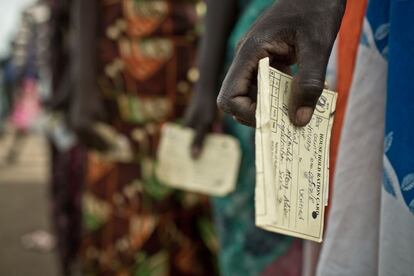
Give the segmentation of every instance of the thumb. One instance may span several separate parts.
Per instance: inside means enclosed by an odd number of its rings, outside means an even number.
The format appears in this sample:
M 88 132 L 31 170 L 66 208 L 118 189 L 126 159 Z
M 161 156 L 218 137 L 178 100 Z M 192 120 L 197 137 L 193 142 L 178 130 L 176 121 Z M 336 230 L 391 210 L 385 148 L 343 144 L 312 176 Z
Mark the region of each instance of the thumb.
M 293 124 L 297 126 L 305 126 L 311 120 L 315 107 L 324 88 L 326 69 L 332 47 L 331 43 L 325 43 L 331 45 L 321 45 L 324 44 L 305 40 L 298 44 L 297 56 L 298 58 L 298 73 L 294 78 L 292 85 L 292 89 L 289 101 L 289 117 Z

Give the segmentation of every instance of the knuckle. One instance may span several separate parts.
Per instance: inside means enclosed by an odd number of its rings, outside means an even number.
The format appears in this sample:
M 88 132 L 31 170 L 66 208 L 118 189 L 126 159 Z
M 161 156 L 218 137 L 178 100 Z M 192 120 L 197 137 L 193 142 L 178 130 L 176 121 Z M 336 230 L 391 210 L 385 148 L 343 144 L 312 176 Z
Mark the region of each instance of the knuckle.
M 315 104 L 322 93 L 322 92 L 324 88 L 324 82 L 318 79 L 307 79 L 309 80 L 299 82 L 299 85 L 302 91 L 303 95 L 305 101 L 310 103 Z
M 327 31 L 322 31 L 324 32 L 319 32 L 312 35 L 308 38 L 308 42 L 307 43 L 309 48 L 320 53 L 319 57 L 324 59 L 325 60 L 329 59 L 329 55 L 331 51 L 336 35 L 333 35 L 333 32 Z
M 322 91 L 324 88 L 324 82 L 314 79 L 313 80 L 309 80 L 300 82 L 300 85 L 302 89 L 308 93 L 313 93 L 316 95 L 320 95 Z
M 233 114 L 232 113 L 233 109 L 232 107 L 233 105 L 231 100 L 227 98 L 222 95 L 219 95 L 217 99 L 217 104 L 218 108 L 227 113 Z
M 239 42 L 240 43 L 238 46 L 238 51 L 244 52 L 248 52 L 255 51 L 265 48 L 265 46 L 266 44 L 264 40 L 259 37 L 255 35 L 251 36 L 244 38 Z
M 261 47 L 263 44 L 263 40 L 257 36 L 250 36 L 245 42 L 246 47 L 247 45 L 247 49 L 256 49 L 261 48 Z
M 226 112 L 228 109 L 228 102 L 226 98 L 221 95 L 219 95 L 217 99 L 217 105 L 220 110 L 221 108 L 221 110 Z
M 316 51 L 321 54 L 326 54 L 329 50 L 334 41 L 336 36 L 332 38 L 332 32 L 327 30 L 326 27 L 317 32 L 313 30 L 322 28 L 319 26 L 314 24 L 310 24 L 303 27 L 299 34 L 299 43 L 302 48 L 313 51 Z M 321 56 L 323 55 L 318 55 Z

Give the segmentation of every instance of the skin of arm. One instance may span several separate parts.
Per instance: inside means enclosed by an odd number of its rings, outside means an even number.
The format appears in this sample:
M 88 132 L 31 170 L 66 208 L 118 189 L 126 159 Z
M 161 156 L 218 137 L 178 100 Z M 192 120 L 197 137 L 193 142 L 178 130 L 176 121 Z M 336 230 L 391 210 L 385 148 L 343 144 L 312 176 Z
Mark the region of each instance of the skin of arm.
M 97 0 L 72 0 L 71 20 L 73 23 L 71 57 L 72 63 L 70 74 L 72 99 L 71 103 L 69 120 L 78 137 L 82 143 L 88 147 L 103 151 L 109 147 L 106 141 L 97 133 L 93 127 L 94 123 L 103 119 L 104 115 L 103 105 L 97 84 L 97 55 L 96 51 L 97 47 L 98 15 L 99 9 Z
M 189 127 L 193 128 L 196 132 L 192 150 L 194 158 L 199 156 L 204 138 L 211 128 L 216 116 L 217 111 L 216 100 L 218 93 L 218 86 L 221 79 L 222 73 L 227 47 L 228 39 L 237 19 L 238 11 L 238 0 L 207 0 L 207 12 L 204 19 L 205 30 L 200 43 L 200 47 L 198 57 L 198 65 L 200 77 L 196 85 L 195 90 L 186 114 L 185 123 Z

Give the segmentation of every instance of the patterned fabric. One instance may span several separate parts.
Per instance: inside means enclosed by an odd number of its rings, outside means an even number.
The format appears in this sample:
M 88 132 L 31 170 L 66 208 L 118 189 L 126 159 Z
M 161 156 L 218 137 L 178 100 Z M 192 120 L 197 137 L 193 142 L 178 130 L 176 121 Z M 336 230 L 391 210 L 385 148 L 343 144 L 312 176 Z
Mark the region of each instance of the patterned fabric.
M 399 3 L 396 1 L 391 1 L 390 8 L 389 22 L 382 22 L 375 26 L 375 38 L 388 42 L 388 45 L 382 47 L 382 53 L 388 60 L 389 65 L 388 78 L 388 85 L 385 150 L 386 158 L 393 169 L 398 179 L 399 185 L 385 189 L 392 195 L 396 196 L 397 192 L 401 196 L 400 200 L 404 203 L 410 212 L 414 215 L 414 160 L 412 156 L 413 149 L 411 142 L 414 136 L 414 131 L 410 123 L 414 109 L 414 94 L 407 91 L 414 91 L 414 86 L 411 79 L 414 68 L 412 62 L 414 55 L 413 43 L 414 33 L 411 27 L 414 21 L 412 18 L 414 7 L 413 3 Z M 393 181 L 392 176 L 387 179 Z M 388 182 L 384 180 L 384 185 Z
M 414 31 L 412 27 L 414 23 L 414 1 L 403 1 L 389 0 L 389 21 L 375 21 L 371 18 L 382 18 L 380 13 L 367 14 L 373 28 L 376 41 L 381 52 L 388 61 L 388 69 L 385 128 L 386 132 L 384 162 L 384 187 L 382 191 L 380 236 L 379 275 L 408 275 L 412 273 L 412 263 L 409 256 L 414 255 L 414 160 L 413 156 L 414 150 L 412 143 L 414 136 L 414 130 L 412 126 L 412 121 L 414 109 L 414 86 L 412 79 L 414 68 Z M 378 45 L 384 40 L 385 47 Z
M 259 229 L 255 226 L 254 209 L 255 160 L 254 137 L 254 130 L 236 123 L 232 118 L 226 117 L 224 123 L 224 130 L 238 139 L 241 145 L 243 156 L 236 191 L 227 197 L 214 199 L 214 212 L 217 230 L 220 240 L 220 251 L 219 256 L 220 270 L 223 275 L 293 275 L 300 275 L 302 258 L 301 251 L 302 244 L 287 236 L 279 235 Z M 269 0 L 252 0 L 250 1 L 241 1 L 240 5 L 243 11 L 228 42 L 228 62 L 231 61 L 237 43 L 258 16 L 275 1 Z
M 413 1 L 380 0 L 369 0 L 364 20 L 354 76 L 346 114 L 335 176 L 333 202 L 327 233 L 318 269 L 318 275 L 412 275 L 411 257 L 414 251 L 414 217 L 412 208 L 414 195 L 413 174 L 414 162 L 411 143 L 414 136 L 411 120 L 414 107 L 413 85 L 411 80 L 414 69 L 412 61 L 414 57 L 413 28 Z M 386 135 L 384 140 L 384 126 Z
M 98 81 L 109 119 L 106 123 L 120 135 L 131 148 L 132 156 L 129 160 L 109 160 L 93 151 L 89 153 L 85 193 L 83 197 L 85 230 L 82 254 L 84 272 L 89 275 L 216 275 L 216 268 L 214 254 L 217 244 L 209 214 L 209 204 L 206 198 L 192 194 L 177 192 L 163 186 L 155 176 L 155 156 L 162 123 L 180 117 L 188 100 L 196 74 L 192 67 L 194 62 L 198 19 L 195 8 L 197 1 L 100 0 L 99 15 L 99 77 Z

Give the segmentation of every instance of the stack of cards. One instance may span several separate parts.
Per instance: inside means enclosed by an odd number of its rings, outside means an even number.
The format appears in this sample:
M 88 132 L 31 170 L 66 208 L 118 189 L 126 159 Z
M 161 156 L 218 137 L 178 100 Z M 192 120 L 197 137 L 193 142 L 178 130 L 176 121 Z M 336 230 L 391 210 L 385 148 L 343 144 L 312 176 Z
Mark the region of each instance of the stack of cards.
M 292 78 L 285 74 L 269 66 L 269 58 L 260 61 L 258 76 L 258 99 L 256 115 L 257 128 L 256 133 L 256 167 L 257 173 L 255 202 L 256 208 L 256 226 L 271 231 L 318 242 L 322 242 L 323 232 L 325 207 L 328 202 L 329 174 L 329 153 L 331 132 L 337 96 L 335 92 L 324 90 L 320 98 L 311 121 L 308 125 L 302 128 L 295 127 L 288 118 L 288 102 L 290 94 Z

